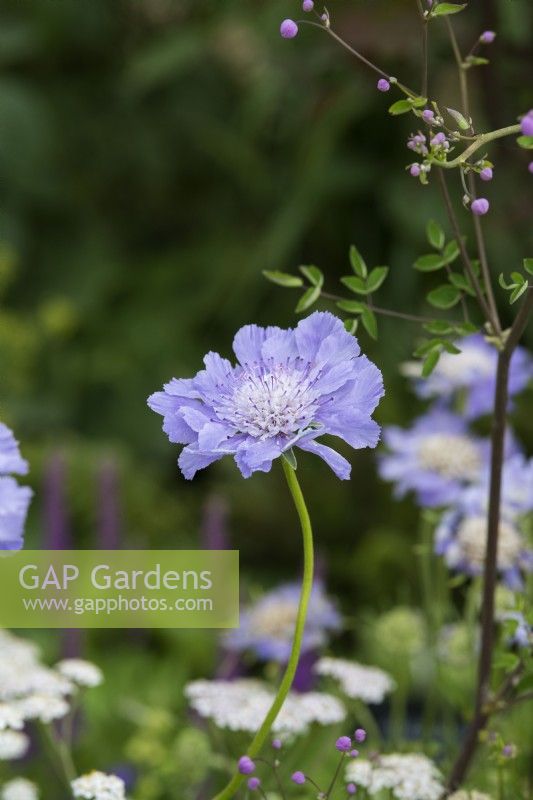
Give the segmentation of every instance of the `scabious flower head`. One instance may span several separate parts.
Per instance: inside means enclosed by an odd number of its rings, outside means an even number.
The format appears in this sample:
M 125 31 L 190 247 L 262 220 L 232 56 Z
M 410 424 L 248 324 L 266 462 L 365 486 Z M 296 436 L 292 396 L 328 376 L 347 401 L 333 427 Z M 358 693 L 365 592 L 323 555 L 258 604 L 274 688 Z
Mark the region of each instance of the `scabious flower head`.
M 395 492 L 400 498 L 410 491 L 415 492 L 418 503 L 424 507 L 435 507 L 448 505 L 458 498 L 463 486 L 476 480 L 480 473 L 486 451 L 480 441 L 470 435 L 464 419 L 445 410 L 433 409 L 419 418 L 411 428 L 406 430 L 393 426 L 384 429 L 384 440 L 389 452 L 380 456 L 379 469 L 382 478 L 395 482 Z
M 476 216 L 482 216 L 487 214 L 490 208 L 490 204 L 487 198 L 476 198 L 471 204 L 471 209 L 472 213 Z
M 301 586 L 290 583 L 282 586 L 266 594 L 254 605 L 241 613 L 240 627 L 227 633 L 224 638 L 225 647 L 233 651 L 253 651 L 260 659 L 285 663 L 290 655 L 298 610 Z M 327 642 L 331 634 L 341 629 L 341 617 L 333 602 L 327 597 L 321 582 L 316 582 L 312 591 L 302 645 L 303 653 L 323 647 Z
M 100 668 L 91 662 L 81 659 L 64 659 L 55 666 L 58 672 L 74 684 L 80 687 L 93 688 L 99 686 L 103 681 L 103 674 Z
M 407 371 L 415 380 L 415 391 L 421 398 L 436 398 L 451 405 L 460 399 L 464 406 L 463 413 L 469 421 L 492 412 L 498 354 L 496 348 L 487 342 L 483 335 L 477 333 L 468 336 L 454 343 L 462 351 L 458 354 L 444 352 L 431 375 L 426 379 L 420 378 L 420 368 L 412 364 L 407 365 Z M 511 358 L 509 381 L 509 394 L 512 398 L 523 391 L 533 378 L 533 360 L 525 348 L 517 348 Z
M 484 44 L 489 44 L 493 43 L 496 37 L 496 32 L 489 30 L 487 30 L 482 33 L 480 37 L 480 41 Z
M 346 736 L 340 736 L 336 741 L 335 745 L 336 749 L 340 752 L 346 753 L 351 750 L 352 743 L 350 737 Z
M 330 677 L 338 682 L 341 690 L 346 696 L 352 699 L 359 699 L 368 704 L 377 704 L 382 703 L 387 695 L 394 690 L 396 685 L 393 679 L 384 671 L 375 667 L 364 666 L 358 663 L 342 659 L 323 657 L 317 663 L 315 667 L 317 674 Z
M 244 775 L 248 775 L 254 772 L 256 768 L 255 764 L 251 758 L 245 755 L 240 758 L 238 762 L 238 770 L 240 774 Z
M 313 0 L 303 0 L 302 7 L 302 8 L 304 12 L 308 12 L 312 11 L 314 7 L 314 3 Z
M 488 167 L 484 167 L 479 174 L 480 178 L 484 181 L 487 182 L 491 181 L 493 178 L 493 172 L 492 168 Z
M 300 771 L 297 771 L 292 774 L 291 779 L 294 783 L 298 785 L 302 785 L 305 783 L 306 779 L 304 773 Z
M 359 728 L 355 730 L 354 734 L 354 738 L 357 742 L 361 743 L 365 741 L 367 737 L 367 734 L 365 730 L 361 728 Z
M 370 796 L 379 794 L 387 788 L 396 800 L 439 800 L 444 791 L 441 774 L 430 759 L 423 755 L 413 754 L 390 754 L 378 757 L 375 761 L 360 760 L 349 763 L 346 770 L 346 779 L 352 781 L 357 785 L 364 787 Z
M 221 729 L 254 733 L 259 729 L 274 699 L 274 693 L 270 686 L 260 681 L 248 679 L 240 679 L 233 681 L 213 681 L 201 680 L 190 683 L 185 687 L 185 695 L 191 708 L 203 718 L 210 719 Z M 346 711 L 342 703 L 331 695 L 320 692 L 308 692 L 300 694 L 289 693 L 280 712 L 273 725 L 273 733 L 283 737 L 292 737 L 305 734 L 313 723 L 324 725 L 337 724 L 345 719 Z
M 82 776 L 71 782 L 72 791 L 75 798 L 83 798 L 83 800 L 125 800 L 125 784 L 122 779 L 114 775 L 110 775 L 97 771 L 93 771 L 90 773 Z
M 259 778 L 254 776 L 254 777 L 250 778 L 247 783 L 248 788 L 253 791 L 257 790 L 260 786 L 261 782 Z
M 298 26 L 294 20 L 290 19 L 285 19 L 280 26 L 280 33 L 282 38 L 291 39 L 296 37 L 298 33 Z
M 521 131 L 524 136 L 533 136 L 533 108 L 521 119 Z
M 23 541 L 24 526 L 32 494 L 29 488 L 20 486 L 10 474 L 25 475 L 29 469 L 27 463 L 21 456 L 18 444 L 9 428 L 0 422 L 0 550 L 17 550 L 22 547 Z
M 0 800 L 38 800 L 39 794 L 37 786 L 33 783 L 25 778 L 20 777 L 11 780 L 4 784 L 0 791 Z
M 347 333 L 342 322 L 330 313 L 316 312 L 300 322 L 295 329 L 263 328 L 253 325 L 244 326 L 235 337 L 233 347 L 239 363 L 235 366 L 215 353 L 210 353 L 204 358 L 205 368 L 192 379 L 175 379 L 149 398 L 149 406 L 164 417 L 163 428 L 172 442 L 185 445 L 178 462 L 185 477 L 191 479 L 197 471 L 227 455 L 233 456 L 243 476 L 248 478 L 256 471 L 269 472 L 273 461 L 294 446 L 322 457 L 341 479 L 349 479 L 350 463 L 333 449 L 317 442 L 316 438 L 326 433 L 342 438 L 354 448 L 375 447 L 379 437 L 379 426 L 370 418 L 383 394 L 382 375 L 375 365 L 362 355 L 356 339 Z
M 386 79 L 382 78 L 378 80 L 377 85 L 377 89 L 382 92 L 388 92 L 390 89 L 390 82 Z

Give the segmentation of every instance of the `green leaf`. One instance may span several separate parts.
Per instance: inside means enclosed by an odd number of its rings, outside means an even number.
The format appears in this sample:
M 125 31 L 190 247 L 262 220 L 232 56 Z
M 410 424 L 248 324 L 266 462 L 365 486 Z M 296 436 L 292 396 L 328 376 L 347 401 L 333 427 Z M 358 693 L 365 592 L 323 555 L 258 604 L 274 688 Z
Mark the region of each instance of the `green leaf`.
M 300 277 L 279 271 L 272 271 L 264 270 L 263 275 L 270 281 L 276 284 L 284 287 L 293 288 L 303 286 L 303 281 Z
M 446 263 L 451 263 L 458 257 L 460 253 L 460 249 L 458 244 L 455 239 L 449 242 L 444 249 L 443 255 L 446 260 Z
M 414 268 L 423 272 L 430 272 L 438 270 L 445 266 L 446 260 L 441 254 L 428 254 L 418 258 L 414 264 Z
M 512 271 L 514 272 L 511 272 L 511 277 L 515 283 L 520 285 L 526 280 L 524 276 L 520 273 L 516 271 Z
M 435 6 L 431 12 L 431 16 L 435 17 L 442 16 L 459 13 L 466 7 L 466 4 L 455 4 L 443 2 Z
M 447 340 L 442 340 L 442 345 L 444 350 L 451 354 L 457 355 L 461 353 L 461 350 L 457 347 L 451 342 Z
M 449 279 L 452 285 L 460 289 L 470 295 L 474 297 L 476 296 L 475 290 L 473 288 L 470 283 L 463 274 L 457 273 L 452 273 L 449 275 Z
M 367 275 L 367 269 L 366 264 L 364 260 L 355 245 L 351 245 L 349 253 L 350 263 L 355 274 L 364 279 L 366 279 Z
M 431 291 L 427 296 L 428 302 L 437 308 L 446 309 L 453 307 L 458 303 L 461 297 L 461 291 L 457 288 L 448 284 L 439 287 Z
M 429 377 L 437 365 L 440 357 L 440 352 L 437 350 L 433 350 L 425 359 L 422 366 L 422 377 L 425 378 Z
M 295 313 L 300 313 L 306 310 L 312 306 L 319 298 L 321 293 L 321 288 L 318 286 L 313 286 L 306 290 L 300 299 L 295 309 Z
M 420 108 L 424 107 L 427 103 L 427 99 L 428 98 L 419 96 L 420 97 L 413 97 L 409 98 L 408 103 L 409 101 L 411 105 L 416 108 Z
M 516 287 L 515 286 L 514 284 L 507 284 L 503 273 L 500 273 L 498 280 L 499 284 L 504 290 L 509 291 Z
M 523 261 L 523 266 L 525 270 L 528 274 L 533 275 L 533 258 L 525 258 Z
M 520 286 L 516 287 L 510 296 L 510 304 L 512 304 L 522 296 L 528 288 L 528 282 L 524 281 Z
M 469 322 L 464 322 L 462 323 L 455 323 L 454 328 L 455 332 L 459 335 L 466 335 L 479 332 L 479 327 Z
M 341 278 L 341 282 L 351 291 L 356 293 L 365 295 L 369 293 L 365 283 L 361 278 L 354 276 L 348 276 Z
M 533 136 L 521 136 L 516 140 L 519 146 L 524 149 L 533 149 Z
M 446 340 L 439 338 L 433 338 L 433 339 L 424 341 L 414 352 L 414 356 L 417 358 L 423 357 L 431 352 L 436 349 L 440 349 Z
M 382 266 L 380 267 L 376 267 L 372 269 L 368 277 L 367 282 L 367 288 L 369 292 L 373 292 L 380 288 L 383 283 L 388 275 L 389 269 L 387 266 Z
M 402 99 L 397 101 L 390 106 L 388 110 L 390 114 L 395 116 L 407 113 L 413 110 L 413 103 L 406 99 Z
M 423 327 L 427 332 L 438 335 L 443 335 L 454 332 L 454 327 L 445 321 L 440 321 L 438 320 L 433 322 L 425 324 Z
M 495 658 L 493 665 L 494 669 L 502 669 L 506 671 L 506 672 L 511 671 L 517 666 L 520 660 L 516 654 L 510 653 L 498 653 Z
M 336 303 L 338 308 L 349 313 L 361 313 L 365 307 L 365 304 L 359 301 L 353 300 L 341 300 Z
M 364 327 L 368 334 L 374 339 L 378 339 L 378 329 L 376 317 L 374 313 L 370 308 L 366 306 L 363 310 L 361 316 L 361 320 Z
M 308 280 L 314 286 L 322 287 L 324 282 L 324 276 L 321 270 L 314 266 L 300 266 L 299 269 L 302 273 Z
M 465 62 L 468 67 L 477 66 L 488 65 L 490 62 L 488 58 L 470 55 L 466 58 Z
M 442 228 L 435 220 L 432 219 L 428 221 L 426 229 L 427 238 L 431 246 L 440 251 L 445 245 L 445 234 Z
M 358 327 L 359 321 L 358 319 L 348 319 L 344 321 L 344 326 L 347 332 L 353 335 L 354 334 L 356 333 Z

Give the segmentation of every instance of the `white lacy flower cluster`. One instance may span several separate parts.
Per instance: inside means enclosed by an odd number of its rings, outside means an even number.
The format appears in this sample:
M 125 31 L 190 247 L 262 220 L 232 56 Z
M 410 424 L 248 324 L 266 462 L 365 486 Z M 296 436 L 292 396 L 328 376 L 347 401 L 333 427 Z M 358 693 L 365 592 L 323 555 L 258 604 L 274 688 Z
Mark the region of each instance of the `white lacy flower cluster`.
M 82 776 L 71 782 L 72 791 L 75 798 L 83 798 L 83 800 L 125 800 L 125 785 L 123 780 L 115 775 L 111 775 L 96 771 L 92 772 Z
M 432 761 L 422 754 L 390 754 L 379 757 L 375 761 L 359 760 L 351 762 L 347 768 L 346 775 L 347 780 L 365 788 L 369 795 L 377 794 L 385 789 L 389 789 L 396 800 L 439 800 L 444 792 L 441 774 Z
M 38 720 L 46 724 L 66 716 L 70 709 L 69 698 L 80 687 L 97 686 L 102 680 L 102 674 L 94 664 L 76 659 L 63 661 L 53 670 L 41 662 L 39 649 L 33 644 L 17 637 L 4 630 L 0 630 L 0 760 L 10 760 L 23 757 L 27 751 L 29 742 L 22 730 L 27 720 Z
M 242 679 L 231 682 L 200 680 L 188 684 L 185 688 L 185 694 L 191 707 L 203 718 L 211 719 L 219 728 L 254 733 L 258 730 L 274 699 L 274 693 L 268 685 L 256 680 Z M 343 721 L 346 716 L 346 711 L 342 703 L 336 698 L 328 694 L 319 692 L 308 692 L 301 695 L 289 693 L 272 729 L 275 733 L 290 737 L 306 733 L 311 724 L 332 725 Z
M 36 785 L 30 781 L 24 778 L 16 778 L 4 784 L 0 790 L 0 800 L 38 800 L 39 796 L 39 793 Z
M 396 688 L 396 683 L 389 674 L 378 668 L 365 666 L 358 663 L 342 659 L 323 657 L 317 662 L 315 670 L 319 675 L 333 678 L 339 685 L 343 693 L 351 699 L 359 699 L 368 704 L 379 704 L 383 702 L 386 696 Z

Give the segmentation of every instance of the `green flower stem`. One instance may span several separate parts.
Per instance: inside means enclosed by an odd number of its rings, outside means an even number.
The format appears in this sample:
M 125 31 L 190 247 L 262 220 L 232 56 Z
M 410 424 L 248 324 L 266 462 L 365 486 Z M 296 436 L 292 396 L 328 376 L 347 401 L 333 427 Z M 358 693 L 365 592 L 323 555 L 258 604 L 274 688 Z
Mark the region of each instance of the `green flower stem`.
M 272 705 L 260 728 L 247 751 L 248 757 L 253 758 L 259 754 L 282 707 L 292 685 L 298 665 L 301 649 L 308 607 L 313 585 L 314 559 L 312 530 L 310 518 L 300 486 L 294 468 L 283 458 L 282 463 L 288 485 L 300 520 L 303 539 L 304 561 L 304 569 L 300 599 L 292 648 L 287 667 Z M 245 779 L 243 775 L 236 773 L 228 785 L 213 800 L 228 800 L 234 796 Z
M 521 130 L 520 125 L 516 124 L 483 134 L 479 135 L 459 156 L 452 160 L 448 161 L 439 161 L 432 162 L 438 167 L 447 169 L 451 169 L 462 166 L 467 162 L 469 157 L 478 150 L 490 142 L 502 138 L 520 133 Z

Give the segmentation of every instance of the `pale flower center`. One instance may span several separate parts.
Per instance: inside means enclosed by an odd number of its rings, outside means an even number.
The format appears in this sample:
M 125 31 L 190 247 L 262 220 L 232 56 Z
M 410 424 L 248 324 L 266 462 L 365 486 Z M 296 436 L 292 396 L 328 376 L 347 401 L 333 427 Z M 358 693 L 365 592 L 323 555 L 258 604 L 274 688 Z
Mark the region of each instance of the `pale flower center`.
M 296 370 L 290 371 L 279 369 L 262 375 L 245 373 L 237 385 L 232 396 L 221 410 L 221 415 L 236 426 L 238 430 L 262 439 L 280 435 L 289 435 L 297 432 L 311 423 L 318 407 L 317 401 L 318 395 L 305 375 Z
M 256 635 L 285 640 L 291 640 L 295 628 L 297 615 L 297 604 L 285 601 L 255 609 L 253 616 L 253 629 Z
M 466 560 L 471 564 L 479 568 L 483 568 L 485 557 L 487 534 L 487 522 L 485 517 L 468 517 L 460 523 L 457 533 L 457 541 Z M 518 531 L 512 525 L 501 521 L 499 529 L 498 556 L 498 567 L 503 570 L 512 568 L 516 564 L 523 549 L 523 540 Z
M 422 468 L 435 472 L 447 478 L 465 480 L 475 477 L 481 466 L 481 461 L 479 453 L 474 443 L 468 437 L 455 434 L 434 434 L 425 437 L 420 445 L 418 453 Z
M 487 352 L 474 347 L 465 349 L 459 354 L 443 353 L 436 368 L 436 372 L 453 383 L 461 385 L 468 385 L 473 379 L 478 378 L 491 377 L 494 372 L 494 361 Z

